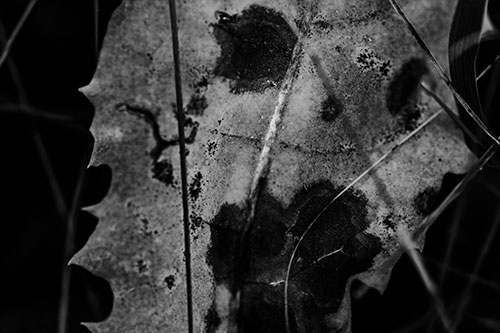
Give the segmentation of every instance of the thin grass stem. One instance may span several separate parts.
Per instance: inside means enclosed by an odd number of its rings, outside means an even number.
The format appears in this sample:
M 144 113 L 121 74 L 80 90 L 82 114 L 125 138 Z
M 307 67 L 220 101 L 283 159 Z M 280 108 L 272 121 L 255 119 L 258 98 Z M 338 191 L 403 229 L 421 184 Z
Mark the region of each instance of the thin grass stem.
M 192 279 L 191 264 L 191 249 L 190 228 L 189 205 L 188 197 L 187 176 L 186 151 L 185 142 L 182 85 L 180 55 L 180 50 L 178 32 L 176 6 L 176 0 L 169 0 L 170 21 L 172 38 L 174 63 L 175 89 L 176 97 L 177 117 L 181 176 L 182 199 L 183 215 L 184 249 L 186 281 L 186 287 L 188 332 L 193 333 L 194 329 L 193 316 Z
M 24 25 L 28 17 L 38 0 L 31 0 L 28 4 L 22 15 L 11 34 L 8 39 L 0 56 L 0 68 L 2 67 L 11 51 L 12 46 L 18 35 L 20 30 Z

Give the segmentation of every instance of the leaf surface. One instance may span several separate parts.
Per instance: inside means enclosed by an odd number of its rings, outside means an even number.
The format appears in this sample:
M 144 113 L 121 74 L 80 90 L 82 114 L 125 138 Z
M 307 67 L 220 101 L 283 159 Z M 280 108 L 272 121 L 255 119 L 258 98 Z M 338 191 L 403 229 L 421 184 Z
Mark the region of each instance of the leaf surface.
M 397 228 L 413 230 L 432 209 L 444 172 L 463 172 L 471 157 L 460 132 L 444 114 L 436 115 L 440 106 L 417 88 L 423 79 L 447 102 L 451 100 L 428 67 L 422 53 L 387 1 L 379 1 L 253 1 L 179 1 L 178 8 L 186 121 L 193 261 L 195 331 L 224 332 L 236 326 L 243 332 L 285 331 L 284 305 L 285 283 L 291 328 L 297 332 L 350 331 L 350 284 L 355 278 L 383 292 L 393 266 L 401 253 Z M 96 208 L 104 223 L 84 255 L 79 258 L 112 282 L 118 299 L 111 319 L 98 327 L 98 331 L 156 332 L 185 330 L 186 325 L 179 159 L 174 108 L 173 60 L 166 3 L 153 1 L 127 1 L 117 10 L 111 23 L 96 77 L 85 90 L 99 110 L 93 129 L 97 140 L 95 160 L 113 165 L 115 178 L 108 200 Z M 446 38 L 453 5 L 450 1 L 408 2 L 403 6 L 440 61 L 446 60 Z

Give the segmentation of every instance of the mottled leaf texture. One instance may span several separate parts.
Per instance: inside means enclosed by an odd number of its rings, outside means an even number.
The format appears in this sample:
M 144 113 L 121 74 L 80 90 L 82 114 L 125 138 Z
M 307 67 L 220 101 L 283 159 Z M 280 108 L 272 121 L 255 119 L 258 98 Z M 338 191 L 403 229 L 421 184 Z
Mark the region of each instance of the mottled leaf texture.
M 418 89 L 422 80 L 451 105 L 450 96 L 431 70 L 424 55 L 387 0 L 289 1 L 178 1 L 178 17 L 184 101 L 192 250 L 194 320 L 195 332 L 285 332 L 285 288 L 287 293 L 289 323 L 291 332 L 350 332 L 350 284 L 356 279 L 382 292 L 402 251 L 397 236 L 398 229 L 415 230 L 424 217 L 432 211 L 444 172 L 463 173 L 471 159 L 461 133 L 428 95 Z M 93 128 L 96 141 L 94 160 L 113 166 L 114 178 L 110 194 L 96 210 L 103 221 L 84 253 L 77 259 L 111 281 L 116 295 L 115 309 L 109 321 L 92 328 L 97 332 L 185 332 L 187 324 L 179 160 L 176 127 L 172 48 L 167 1 L 125 1 L 116 11 L 109 28 L 97 73 L 85 92 L 99 110 Z M 402 1 L 402 7 L 441 63 L 446 64 L 447 39 L 454 1 Z

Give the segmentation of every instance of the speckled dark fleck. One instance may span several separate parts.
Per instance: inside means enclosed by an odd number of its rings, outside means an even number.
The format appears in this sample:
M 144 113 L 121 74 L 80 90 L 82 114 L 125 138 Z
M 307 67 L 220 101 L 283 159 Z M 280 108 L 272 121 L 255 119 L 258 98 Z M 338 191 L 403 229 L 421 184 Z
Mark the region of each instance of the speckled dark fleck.
M 202 217 L 201 217 L 194 212 L 190 214 L 190 224 L 191 232 L 194 233 L 205 224 L 203 223 L 205 223 Z M 198 237 L 195 234 L 194 238 Z
M 197 172 L 192 179 L 189 185 L 189 194 L 192 201 L 196 201 L 198 198 L 202 190 L 201 186 L 203 182 L 201 182 L 203 177 L 201 173 L 202 172 Z
M 209 156 L 213 156 L 214 155 L 217 148 L 217 143 L 214 141 L 209 141 L 207 145 L 207 152 Z
M 172 289 L 175 285 L 175 276 L 173 275 L 169 275 L 164 278 L 164 282 L 168 289 Z

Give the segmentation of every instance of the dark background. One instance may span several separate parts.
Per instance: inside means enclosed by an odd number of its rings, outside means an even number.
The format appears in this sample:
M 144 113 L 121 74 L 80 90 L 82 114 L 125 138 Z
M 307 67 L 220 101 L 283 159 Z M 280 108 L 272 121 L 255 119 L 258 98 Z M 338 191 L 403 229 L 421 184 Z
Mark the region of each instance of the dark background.
M 94 112 L 93 106 L 77 89 L 90 82 L 96 67 L 97 52 L 101 45 L 109 17 L 120 0 L 100 0 L 97 17 L 93 0 L 40 0 L 35 6 L 14 44 L 7 62 L 0 69 L 0 222 L 0 332 L 55 332 L 63 272 L 71 272 L 68 332 L 89 332 L 79 322 L 104 320 L 111 312 L 113 296 L 108 283 L 80 267 L 72 265 L 63 269 L 65 262 L 83 246 L 97 224 L 97 218 L 79 208 L 99 202 L 107 192 L 112 173 L 106 165 L 86 169 L 93 146 L 93 139 L 89 131 Z M 463 194 L 445 212 L 429 231 L 423 256 L 434 280 L 440 283 L 441 295 L 452 318 L 466 286 L 482 252 L 486 252 L 468 304 L 459 332 L 500 332 L 500 266 L 498 237 L 494 234 L 492 244 L 485 249 L 485 241 L 499 219 L 500 175 L 495 166 L 488 166 L 469 184 Z M 443 332 L 435 307 L 410 260 L 404 256 L 394 269 L 393 276 L 384 295 L 380 296 L 374 291 L 369 291 L 359 299 L 355 297 L 361 285 L 353 285 L 353 332 Z M 1 0 L 0 5 L 0 43 L 4 45 L 29 2 L 25 0 Z M 75 242 L 65 254 L 65 241 L 68 229 L 68 218 L 79 181 L 84 175 L 83 196 L 77 203 Z M 484 66 L 498 53 L 497 39 L 483 44 L 478 66 Z M 437 202 L 443 198 L 462 177 L 458 175 L 447 174 Z M 444 278 L 440 279 L 445 253 L 451 240 L 454 245 Z M 54 195 L 54 180 L 60 186 L 59 196 Z M 496 120 L 496 107 L 489 114 Z M 499 10 L 491 5 L 493 17 Z M 451 236 L 457 227 L 456 240 Z M 47 172 L 51 167 L 53 172 L 50 177 Z

